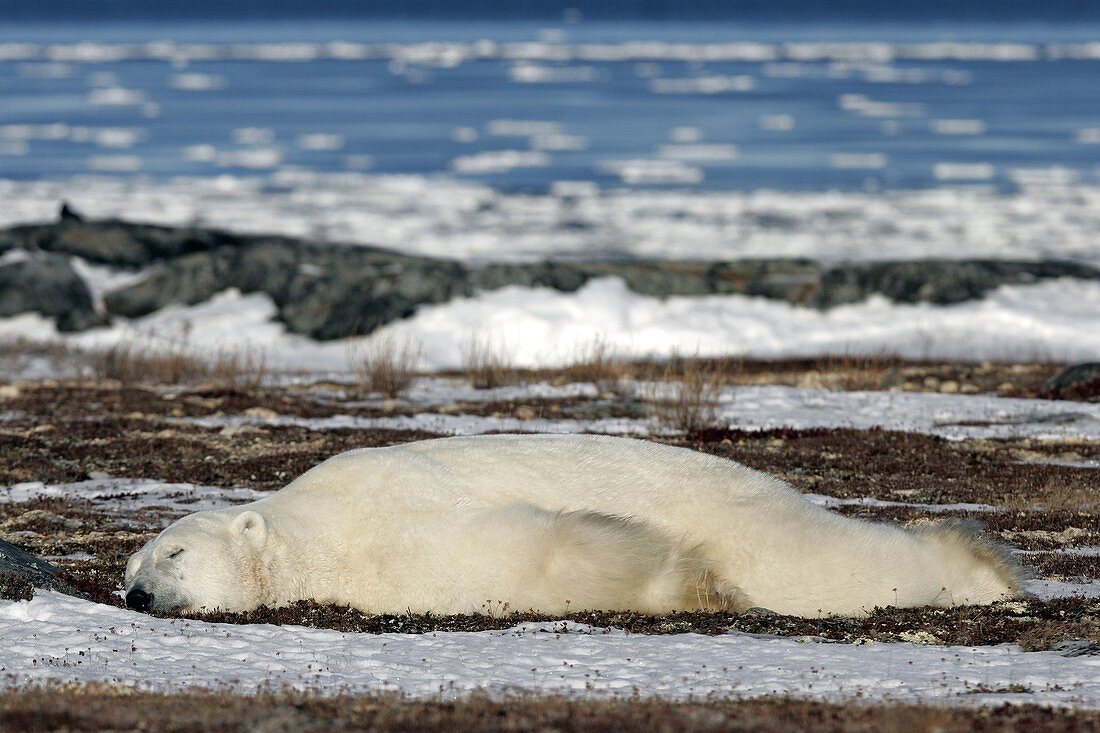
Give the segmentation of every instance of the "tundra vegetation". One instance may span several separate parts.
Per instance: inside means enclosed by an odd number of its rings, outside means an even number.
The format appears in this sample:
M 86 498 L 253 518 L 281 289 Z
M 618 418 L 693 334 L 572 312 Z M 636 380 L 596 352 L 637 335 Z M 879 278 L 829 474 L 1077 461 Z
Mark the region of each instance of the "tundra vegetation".
M 711 407 L 724 386 L 775 384 L 816 387 L 1042 396 L 1060 365 L 915 363 L 890 358 L 736 362 L 684 358 L 656 365 L 621 358 L 605 342 L 579 348 L 575 362 L 559 370 L 516 371 L 483 342 L 466 367 L 478 387 L 528 381 L 595 383 L 593 396 L 537 397 L 411 404 L 401 395 L 414 377 L 412 347 L 394 342 L 378 352 L 356 354 L 350 382 L 270 379 L 255 358 L 153 354 L 127 344 L 108 352 L 75 352 L 32 342 L 8 343 L 0 359 L 41 358 L 79 367 L 74 376 L 0 384 L 0 484 L 77 482 L 104 475 L 270 491 L 337 451 L 436 437 L 430 430 L 320 429 L 261 420 L 206 426 L 199 418 L 288 416 L 298 418 L 410 416 L 426 412 L 513 418 L 657 417 L 654 439 L 730 458 L 781 477 L 802 491 L 842 499 L 881 499 L 889 503 L 843 503 L 835 511 L 882 521 L 909 522 L 929 516 L 918 504 L 988 504 L 1001 510 L 980 512 L 960 507 L 936 516 L 980 519 L 994 536 L 1022 551 L 1019 557 L 1036 577 L 1062 581 L 1100 580 L 1097 557 L 1074 549 L 1100 547 L 1100 504 L 1095 479 L 1100 443 L 1093 440 L 976 439 L 950 440 L 912 432 L 842 429 L 736 431 L 718 423 Z M 558 729 L 767 730 L 1100 730 L 1100 713 L 1035 707 L 959 708 L 807 702 L 787 698 L 740 701 L 585 700 L 550 697 L 413 702 L 384 696 L 323 698 L 301 692 L 157 694 L 88 685 L 8 689 L 0 694 L 0 729 L 145 729 L 160 727 L 174 730 L 329 729 L 421 730 L 460 727 L 472 730 Z M 619 628 L 641 634 L 748 632 L 796 637 L 815 636 L 841 643 L 1019 644 L 1028 650 L 1100 650 L 1100 602 L 1081 597 L 1001 603 L 986 607 L 876 609 L 862 618 L 805 619 L 753 611 L 741 614 L 696 612 L 650 616 L 612 611 L 571 613 L 558 621 Z M 140 503 L 125 511 L 98 498 L 40 498 L 0 502 L 0 537 L 58 565 L 73 591 L 105 604 L 121 605 L 117 590 L 126 558 L 184 509 Z M 301 602 L 288 607 L 237 614 L 205 614 L 204 619 L 226 623 L 292 624 L 360 633 L 505 629 L 523 620 L 548 620 L 520 611 L 510 616 L 365 615 L 351 609 Z M 32 590 L 17 577 L 0 577 L 0 596 L 25 599 Z M 363 400 L 363 391 L 387 396 Z

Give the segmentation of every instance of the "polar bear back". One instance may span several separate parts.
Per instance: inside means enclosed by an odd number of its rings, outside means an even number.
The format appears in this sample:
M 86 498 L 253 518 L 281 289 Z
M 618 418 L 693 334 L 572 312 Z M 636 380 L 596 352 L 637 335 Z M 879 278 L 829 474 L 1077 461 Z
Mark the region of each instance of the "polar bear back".
M 718 510 L 724 527 L 730 532 L 728 508 L 735 504 L 741 514 L 754 508 L 774 514 L 794 511 L 803 522 L 807 512 L 827 521 L 830 515 L 807 503 L 796 491 L 778 479 L 735 462 L 686 449 L 646 441 L 604 436 L 571 435 L 501 435 L 449 438 L 429 440 L 388 447 L 354 450 L 335 456 L 302 475 L 281 493 L 337 491 L 352 503 L 365 502 L 368 508 L 403 500 L 421 506 L 499 507 L 521 502 L 556 511 L 594 511 L 610 515 L 629 517 L 690 533 L 692 525 Z

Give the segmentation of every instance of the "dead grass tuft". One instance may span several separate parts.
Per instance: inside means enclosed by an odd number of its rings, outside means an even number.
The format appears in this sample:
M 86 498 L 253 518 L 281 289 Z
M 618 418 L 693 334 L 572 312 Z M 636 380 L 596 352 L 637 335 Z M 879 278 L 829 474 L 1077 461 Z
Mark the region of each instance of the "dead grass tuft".
M 417 367 L 422 351 L 420 343 L 408 338 L 400 340 L 391 334 L 359 342 L 349 347 L 348 360 L 350 368 L 360 388 L 367 392 L 378 393 L 391 398 L 396 397 L 411 386 L 417 375 Z
M 178 346 L 163 348 L 142 345 L 131 341 L 123 341 L 111 347 L 88 354 L 89 365 L 95 378 L 99 380 L 114 380 L 126 386 L 141 384 L 183 384 L 210 381 L 227 384 L 240 389 L 258 389 L 267 373 L 266 360 L 262 354 L 251 350 L 240 351 L 224 348 L 206 357 Z
M 816 371 L 827 380 L 827 387 L 844 391 L 878 390 L 884 386 L 888 370 L 896 366 L 900 359 L 882 353 L 863 355 L 846 352 L 842 354 L 819 357 L 815 362 Z
M 69 354 L 69 348 L 63 341 L 55 340 L 38 340 L 17 336 L 0 338 L 0 358 L 7 360 L 19 360 L 37 357 L 44 357 L 55 363 L 61 363 Z
M 472 386 L 478 389 L 490 389 L 518 382 L 520 378 L 519 372 L 514 368 L 511 357 L 506 348 L 495 342 L 491 337 L 474 334 L 463 349 L 462 358 L 462 370 Z
M 267 373 L 266 357 L 262 352 L 250 349 L 241 351 L 229 349 L 219 349 L 208 361 L 209 369 L 207 377 L 217 382 L 227 384 L 242 390 L 258 390 L 262 385 Z
M 737 362 L 730 360 L 705 360 L 676 357 L 652 373 L 648 381 L 649 385 L 644 396 L 652 414 L 663 427 L 687 434 L 710 428 L 720 427 L 718 417 L 718 402 L 724 387 L 730 383 L 737 370 Z
M 562 370 L 562 374 L 567 382 L 587 382 L 595 384 L 602 392 L 615 392 L 620 381 L 627 377 L 630 371 L 628 361 L 618 354 L 613 346 L 605 337 L 600 336 L 585 344 L 578 344 L 572 360 Z

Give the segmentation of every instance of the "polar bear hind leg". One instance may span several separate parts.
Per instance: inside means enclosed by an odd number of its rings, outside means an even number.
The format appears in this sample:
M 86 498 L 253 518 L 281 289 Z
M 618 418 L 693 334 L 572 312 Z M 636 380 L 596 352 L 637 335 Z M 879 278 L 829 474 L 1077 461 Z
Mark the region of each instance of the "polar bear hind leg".
M 527 581 L 538 597 L 546 599 L 538 610 L 629 609 L 652 613 L 698 610 L 742 610 L 750 605 L 734 585 L 718 576 L 697 547 L 688 547 L 641 521 L 589 511 L 551 512 L 529 505 L 515 505 L 497 510 L 493 514 L 510 515 L 513 521 L 520 517 L 538 528 L 530 534 L 532 566 Z

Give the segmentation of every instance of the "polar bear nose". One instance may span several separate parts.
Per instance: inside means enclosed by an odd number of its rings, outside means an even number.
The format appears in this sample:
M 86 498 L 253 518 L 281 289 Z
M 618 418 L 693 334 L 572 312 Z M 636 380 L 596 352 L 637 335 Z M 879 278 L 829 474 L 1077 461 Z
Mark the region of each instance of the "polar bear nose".
M 127 593 L 125 600 L 127 607 L 141 611 L 147 611 L 151 607 L 153 600 L 153 595 L 138 588 L 135 588 Z

